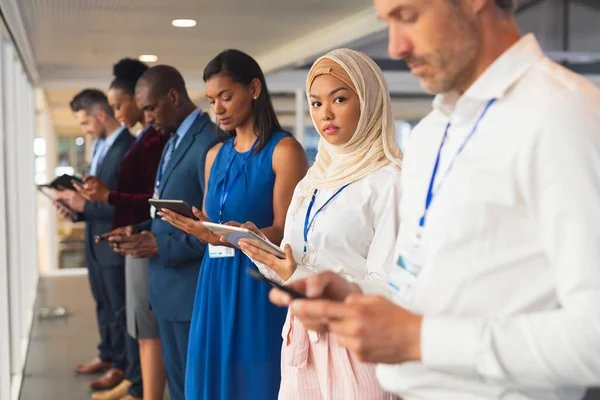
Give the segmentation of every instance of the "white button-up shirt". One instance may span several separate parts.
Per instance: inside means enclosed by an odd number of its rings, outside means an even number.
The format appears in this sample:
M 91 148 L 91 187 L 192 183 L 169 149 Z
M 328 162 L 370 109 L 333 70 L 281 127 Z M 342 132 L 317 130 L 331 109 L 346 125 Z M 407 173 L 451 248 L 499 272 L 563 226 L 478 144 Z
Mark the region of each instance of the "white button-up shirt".
M 401 224 L 397 250 L 402 242 L 414 240 L 423 211 L 432 171 L 446 125 L 452 122 L 442 151 L 433 198 L 422 234 L 423 263 L 410 300 L 397 300 L 405 307 L 424 316 L 422 328 L 422 362 L 378 366 L 378 376 L 383 386 L 407 399 L 576 399 L 582 397 L 586 386 L 600 386 L 600 90 L 590 82 L 545 58 L 533 35 L 525 36 L 503 55 L 461 96 L 447 94 L 436 97 L 433 111 L 413 131 L 407 144 L 402 176 Z M 447 168 L 489 100 L 497 97 L 448 173 Z
M 304 278 L 325 270 L 333 270 L 361 286 L 366 293 L 380 293 L 385 290 L 385 266 L 393 263 L 393 250 L 399 227 L 400 179 L 400 169 L 392 163 L 349 185 L 342 191 L 315 217 L 316 213 L 338 190 L 320 190 L 317 195 L 310 216 L 314 220 L 308 232 L 307 253 L 304 257 L 304 229 L 311 196 L 305 198 L 301 195 L 307 190 L 311 190 L 306 177 L 297 185 L 286 218 L 282 247 L 290 243 L 295 260 L 300 264 L 288 282 Z M 277 273 L 264 264 L 256 263 L 261 273 L 269 278 L 284 283 Z

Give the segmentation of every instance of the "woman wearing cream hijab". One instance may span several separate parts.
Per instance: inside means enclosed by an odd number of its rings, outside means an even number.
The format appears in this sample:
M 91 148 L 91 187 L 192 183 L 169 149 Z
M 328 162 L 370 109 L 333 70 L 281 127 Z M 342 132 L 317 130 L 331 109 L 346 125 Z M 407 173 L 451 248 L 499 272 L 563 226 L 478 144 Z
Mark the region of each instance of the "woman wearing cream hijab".
M 265 276 L 286 284 L 327 269 L 334 270 L 357 284 L 356 289 L 369 293 L 384 291 L 383 266 L 394 263 L 391 257 L 399 228 L 398 209 L 400 196 L 399 177 L 402 153 L 396 143 L 389 94 L 381 71 L 373 61 L 362 53 L 339 48 L 316 61 L 309 73 L 306 89 L 314 124 L 321 137 L 315 163 L 297 186 L 287 215 L 283 243 L 287 259 L 279 260 L 247 242 L 242 243 L 242 248 Z M 376 379 L 374 366 L 362 363 L 338 343 L 334 334 L 321 335 L 305 329 L 300 322 L 289 315 L 283 329 L 282 364 L 282 380 L 279 396 L 282 400 L 386 399 L 393 397 L 383 392 Z M 256 231 L 252 224 L 244 224 L 248 228 Z

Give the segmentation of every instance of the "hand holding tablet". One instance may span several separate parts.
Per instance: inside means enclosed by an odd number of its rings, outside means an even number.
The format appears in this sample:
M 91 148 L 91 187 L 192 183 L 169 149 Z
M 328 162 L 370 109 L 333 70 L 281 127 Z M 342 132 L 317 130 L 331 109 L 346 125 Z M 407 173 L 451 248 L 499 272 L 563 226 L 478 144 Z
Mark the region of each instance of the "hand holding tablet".
M 209 222 L 201 222 L 204 226 L 215 234 L 226 239 L 230 243 L 237 248 L 240 249 L 239 241 L 243 239 L 251 243 L 255 246 L 281 259 L 285 259 L 285 254 L 281 248 L 268 240 L 247 229 L 239 227 L 217 224 Z

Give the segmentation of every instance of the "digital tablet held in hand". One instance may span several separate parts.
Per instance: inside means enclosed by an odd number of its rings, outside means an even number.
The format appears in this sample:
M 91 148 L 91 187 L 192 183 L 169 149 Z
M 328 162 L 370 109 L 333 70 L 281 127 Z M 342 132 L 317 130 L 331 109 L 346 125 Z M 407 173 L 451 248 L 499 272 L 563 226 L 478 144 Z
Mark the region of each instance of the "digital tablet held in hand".
M 240 239 L 244 239 L 259 248 L 281 259 L 286 259 L 285 254 L 279 246 L 275 245 L 267 239 L 261 237 L 248 229 L 207 222 L 203 222 L 203 225 L 217 235 L 225 238 L 230 243 L 238 248 L 240 247 L 238 243 Z
M 197 221 L 199 220 L 194 214 L 191 206 L 182 200 L 174 200 L 152 199 L 148 199 L 149 203 L 153 206 L 159 211 L 163 208 L 177 213 L 185 217 L 193 219 Z
M 63 175 L 56 178 L 50 183 L 47 186 L 57 190 L 59 190 L 62 188 L 69 190 L 75 190 L 72 181 L 76 182 L 81 186 L 83 186 L 83 182 L 81 178 L 73 176 L 67 174 L 63 174 Z
M 273 286 L 287 293 L 295 299 L 308 299 L 305 295 L 294 290 L 286 286 L 280 284 L 264 276 L 256 269 L 248 268 L 247 273 L 254 278 L 260 280 Z

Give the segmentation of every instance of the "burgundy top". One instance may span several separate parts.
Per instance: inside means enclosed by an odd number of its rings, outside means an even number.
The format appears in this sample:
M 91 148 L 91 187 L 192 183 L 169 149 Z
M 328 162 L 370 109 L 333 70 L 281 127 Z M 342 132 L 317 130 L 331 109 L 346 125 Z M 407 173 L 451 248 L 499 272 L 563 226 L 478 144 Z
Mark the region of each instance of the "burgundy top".
M 142 138 L 135 141 L 120 163 L 118 186 L 117 191 L 111 191 L 108 198 L 109 204 L 115 205 L 113 228 L 136 224 L 148 220 L 150 216 L 150 206 L 148 201 L 153 195 L 157 170 L 162 156 L 163 149 L 169 137 L 162 134 L 150 126 L 144 133 Z

